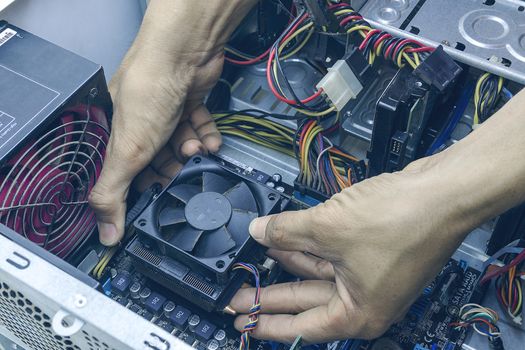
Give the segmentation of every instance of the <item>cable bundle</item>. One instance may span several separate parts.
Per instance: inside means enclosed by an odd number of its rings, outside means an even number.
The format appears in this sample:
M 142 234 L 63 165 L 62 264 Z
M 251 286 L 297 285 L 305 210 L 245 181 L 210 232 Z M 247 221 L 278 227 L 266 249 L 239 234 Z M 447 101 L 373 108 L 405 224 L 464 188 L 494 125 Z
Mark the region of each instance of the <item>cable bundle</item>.
M 241 336 L 239 350 L 248 350 L 250 343 L 250 333 L 257 327 L 258 319 L 261 310 L 260 297 L 261 292 L 260 279 L 259 272 L 255 266 L 250 264 L 244 263 L 237 263 L 233 266 L 233 270 L 239 270 L 241 269 L 247 271 L 253 275 L 255 280 L 255 285 L 256 291 L 253 304 L 248 314 L 249 320 L 241 332 Z
M 235 112 L 220 112 L 212 114 L 220 132 L 223 134 L 242 138 L 296 158 L 299 163 L 300 172 L 298 180 L 301 184 L 330 196 L 352 185 L 352 173 L 353 166 L 358 160 L 354 157 L 335 147 L 325 135 L 339 128 L 337 121 L 331 126 L 325 129 L 317 121 L 309 119 L 304 121 L 296 131 L 271 120 L 263 119 L 268 117 L 281 118 L 290 118 L 290 116 L 270 114 L 257 110 L 244 110 Z
M 518 271 L 518 266 L 516 265 L 510 268 L 505 274 L 501 275 L 497 278 L 495 283 L 496 285 L 497 298 L 503 309 L 505 309 L 512 321 L 517 324 L 522 324 L 522 319 L 521 314 L 523 305 L 522 300 L 523 296 L 522 292 L 521 279 L 525 274 L 525 271 Z
M 335 107 L 329 105 L 322 95 L 322 90 L 318 90 L 306 98 L 300 99 L 292 87 L 280 62 L 294 55 L 303 48 L 309 38 L 315 31 L 314 24 L 307 14 L 303 11 L 294 19 L 273 45 L 270 50 L 266 68 L 266 76 L 270 89 L 277 99 L 291 106 L 304 115 L 310 117 L 319 117 L 326 116 L 335 111 Z M 307 33 L 306 38 L 301 45 L 285 54 L 284 50 L 292 40 L 303 33 Z M 289 98 L 287 94 L 292 95 Z
M 343 152 L 334 146 L 330 140 L 325 135 L 336 129 L 338 126 L 338 123 L 325 130 L 316 120 L 308 120 L 298 131 L 298 146 L 296 149 L 296 156 L 300 164 L 300 173 L 297 181 L 302 184 L 330 196 L 352 185 L 351 175 L 352 163 L 357 162 L 357 159 Z
M 460 320 L 449 325 L 458 329 L 471 327 L 479 334 L 487 337 L 493 342 L 495 338 L 499 338 L 501 334 L 499 329 L 496 324 L 499 319 L 498 314 L 492 309 L 476 304 L 470 303 L 472 304 L 466 304 L 460 309 L 459 316 Z
M 474 100 L 475 110 L 473 124 L 475 126 L 484 121 L 490 116 L 495 107 L 503 88 L 504 79 L 489 73 L 485 73 L 477 80 L 474 96 Z
M 390 60 L 400 68 L 408 64 L 414 69 L 427 57 L 430 52 L 434 51 L 433 47 L 426 46 L 414 40 L 395 37 L 388 33 L 377 29 L 373 29 L 369 23 L 357 12 L 351 8 L 349 4 L 341 3 L 328 6 L 340 21 L 341 30 L 348 35 L 356 33 L 362 38 L 357 38 L 362 41 L 359 48 L 367 58 L 371 66 L 375 61 L 376 57 L 382 57 L 387 60 Z
M 294 156 L 293 147 L 295 131 L 290 128 L 284 126 L 276 122 L 263 118 L 270 115 L 257 110 L 244 110 L 235 112 L 214 113 L 213 117 L 220 132 L 223 134 L 242 138 L 293 157 Z M 288 117 L 286 116 L 278 115 L 278 117 Z

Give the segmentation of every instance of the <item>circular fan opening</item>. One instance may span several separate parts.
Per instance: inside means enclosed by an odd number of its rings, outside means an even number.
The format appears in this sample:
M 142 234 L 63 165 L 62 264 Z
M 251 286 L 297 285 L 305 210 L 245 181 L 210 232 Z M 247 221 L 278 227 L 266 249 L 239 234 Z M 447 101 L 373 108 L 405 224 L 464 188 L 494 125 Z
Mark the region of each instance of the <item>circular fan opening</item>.
M 95 217 L 87 202 L 88 196 L 100 173 L 109 136 L 107 120 L 104 112 L 95 107 L 80 106 L 65 113 L 37 138 L 30 140 L 8 161 L 0 175 L 0 222 L 59 257 L 65 258 L 79 247 L 94 231 L 96 224 Z

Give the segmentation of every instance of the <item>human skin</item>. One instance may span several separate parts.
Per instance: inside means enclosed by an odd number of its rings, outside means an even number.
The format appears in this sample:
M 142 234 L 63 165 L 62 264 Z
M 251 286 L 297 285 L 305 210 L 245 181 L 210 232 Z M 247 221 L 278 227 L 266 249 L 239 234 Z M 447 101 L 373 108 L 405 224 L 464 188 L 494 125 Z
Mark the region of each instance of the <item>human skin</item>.
M 413 162 L 405 170 L 392 174 L 383 174 L 352 186 L 319 206 L 302 211 L 284 213 L 257 219 L 250 225 L 250 233 L 261 244 L 270 247 L 269 254 L 277 258 L 286 269 L 304 278 L 302 282 L 278 284 L 263 289 L 261 298 L 262 314 L 253 336 L 291 343 L 299 333 L 306 342 L 320 342 L 337 339 L 377 337 L 402 316 L 427 284 L 439 271 L 470 230 L 525 199 L 525 160 L 522 154 L 525 144 L 525 124 L 522 120 L 525 94 L 521 93 L 466 138 L 439 154 Z M 220 135 L 202 103 L 203 98 L 219 77 L 222 68 L 224 46 L 233 30 L 256 1 L 250 0 L 152 0 L 139 34 L 110 87 L 115 103 L 114 125 L 102 174 L 89 199 L 97 215 L 101 241 L 108 245 L 115 245 L 122 238 L 126 196 L 134 178 L 139 174 L 134 183 L 140 189 L 155 181 L 165 184 L 180 168 L 183 161 L 192 154 L 217 151 L 221 142 Z M 230 305 L 239 313 L 247 313 L 253 301 L 253 289 L 240 290 Z M 235 325 L 240 330 L 248 319 L 245 314 L 237 318 Z

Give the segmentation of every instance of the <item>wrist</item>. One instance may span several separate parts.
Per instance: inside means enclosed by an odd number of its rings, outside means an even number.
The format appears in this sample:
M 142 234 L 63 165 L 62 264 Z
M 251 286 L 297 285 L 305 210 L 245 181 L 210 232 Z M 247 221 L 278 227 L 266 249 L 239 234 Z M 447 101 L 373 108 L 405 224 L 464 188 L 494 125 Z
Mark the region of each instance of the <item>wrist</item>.
M 212 57 L 223 53 L 224 47 L 231 34 L 251 8 L 256 4 L 258 0 L 194 0 L 190 1 L 184 0 L 151 0 L 136 41 L 134 46 L 139 46 L 137 53 L 140 55 L 144 53 L 151 56 L 147 51 L 153 51 L 154 55 L 169 59 L 175 64 L 190 64 L 194 66 L 200 66 Z

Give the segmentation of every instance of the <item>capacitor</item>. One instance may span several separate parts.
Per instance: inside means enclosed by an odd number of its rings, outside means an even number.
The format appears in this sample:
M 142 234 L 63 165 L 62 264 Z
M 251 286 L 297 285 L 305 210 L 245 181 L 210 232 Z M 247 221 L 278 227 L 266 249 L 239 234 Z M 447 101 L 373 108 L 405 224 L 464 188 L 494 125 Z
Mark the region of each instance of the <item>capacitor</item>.
M 219 342 L 217 340 L 213 339 L 211 339 L 207 344 L 207 350 L 217 350 L 220 346 Z
M 267 181 L 269 182 L 266 182 L 266 186 L 271 187 L 269 188 L 273 188 L 275 187 L 275 183 L 271 181 Z
M 164 306 L 163 308 L 163 312 L 166 317 L 169 317 L 171 313 L 172 313 L 176 306 L 172 301 L 168 301 Z
M 148 299 L 151 294 L 151 290 L 148 288 L 144 288 L 140 293 L 140 298 L 142 302 L 144 302 Z
M 280 174 L 276 173 L 271 176 L 272 180 L 276 183 L 280 183 L 282 180 L 282 176 Z
M 130 287 L 130 294 L 133 299 L 137 299 L 141 297 L 140 296 L 139 293 L 142 287 L 140 283 L 138 282 L 133 282 L 131 286 Z
M 214 339 L 218 342 L 221 347 L 225 346 L 227 342 L 227 337 L 226 333 L 223 329 L 219 329 L 215 332 L 214 337 Z
M 199 325 L 200 321 L 200 317 L 198 315 L 194 314 L 193 314 L 188 321 L 188 326 L 190 330 L 190 331 L 195 332 L 195 328 Z

